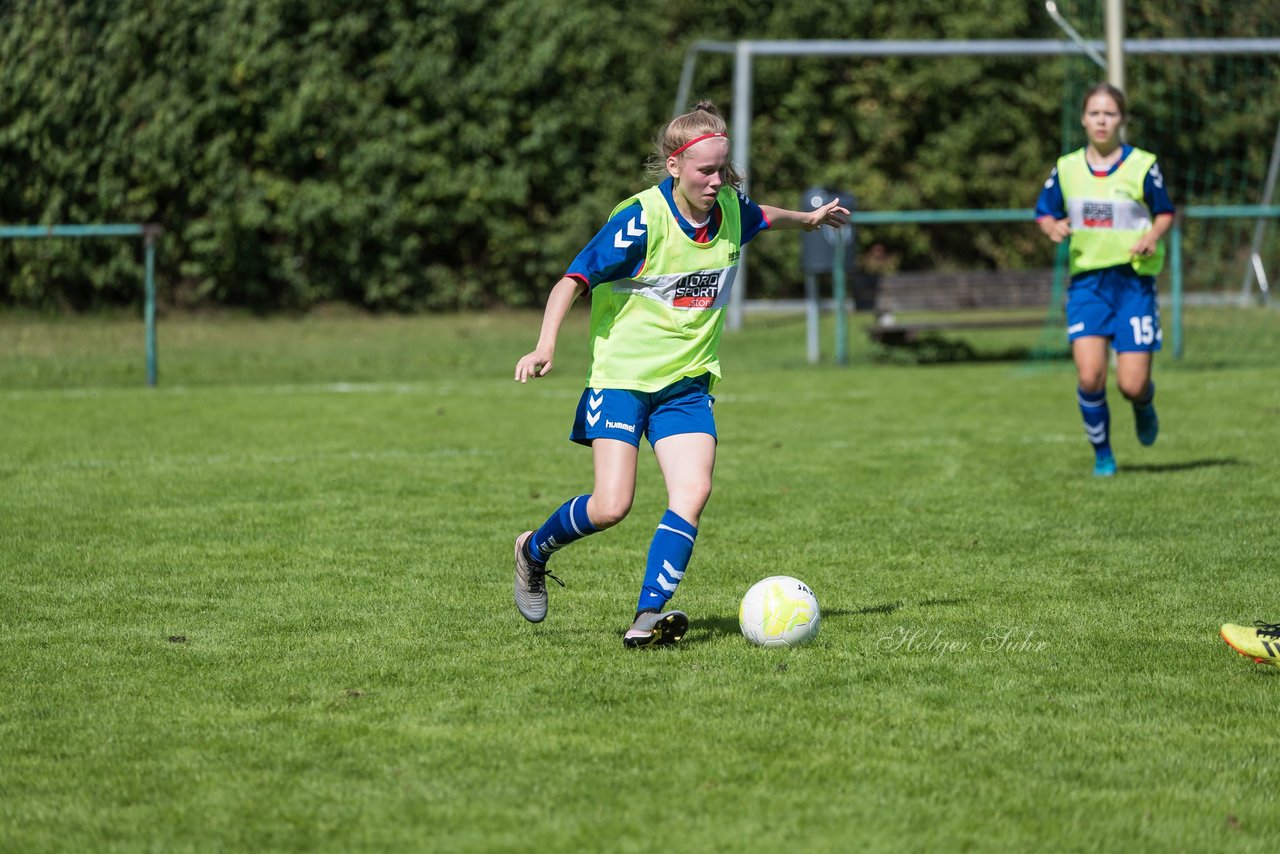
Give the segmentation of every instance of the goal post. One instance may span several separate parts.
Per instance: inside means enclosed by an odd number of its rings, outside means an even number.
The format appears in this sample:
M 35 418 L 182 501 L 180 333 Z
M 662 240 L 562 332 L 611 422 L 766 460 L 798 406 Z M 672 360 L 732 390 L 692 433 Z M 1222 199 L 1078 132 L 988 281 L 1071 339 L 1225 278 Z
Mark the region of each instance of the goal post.
M 736 165 L 749 177 L 752 147 L 751 130 L 753 116 L 752 85 L 754 59 L 760 57 L 918 58 L 967 56 L 981 58 L 1016 57 L 1057 57 L 1074 58 L 1101 55 L 1108 46 L 1100 40 L 1067 41 L 1055 39 L 1005 40 L 791 40 L 695 41 L 687 48 L 672 116 L 682 113 L 687 108 L 696 73 L 697 61 L 702 54 L 728 54 L 733 57 L 732 156 Z M 1280 38 L 1171 38 L 1119 40 L 1121 55 L 1130 58 L 1146 56 L 1167 57 L 1183 56 L 1216 57 L 1236 55 L 1262 55 L 1280 60 Z M 744 246 L 735 285 L 728 304 L 726 323 L 729 330 L 741 329 L 748 286 L 748 251 Z
M 144 248 L 144 306 L 146 381 L 149 387 L 157 386 L 156 298 L 155 277 L 155 243 L 162 229 L 157 223 L 141 224 L 42 225 L 0 225 L 0 239 L 86 238 L 101 237 L 142 237 Z

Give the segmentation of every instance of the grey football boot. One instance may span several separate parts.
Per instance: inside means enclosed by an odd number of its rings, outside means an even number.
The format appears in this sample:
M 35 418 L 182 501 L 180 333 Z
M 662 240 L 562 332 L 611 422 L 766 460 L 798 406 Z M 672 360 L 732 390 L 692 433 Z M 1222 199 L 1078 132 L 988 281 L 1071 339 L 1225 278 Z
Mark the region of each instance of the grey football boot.
M 528 541 L 533 536 L 533 531 L 527 531 L 517 537 L 515 543 L 514 558 L 515 570 L 513 587 L 515 603 L 523 617 L 530 622 L 540 622 L 546 618 L 548 601 L 545 578 L 550 577 L 563 587 L 563 582 L 546 571 L 545 564 L 540 564 L 533 560 L 528 551 Z

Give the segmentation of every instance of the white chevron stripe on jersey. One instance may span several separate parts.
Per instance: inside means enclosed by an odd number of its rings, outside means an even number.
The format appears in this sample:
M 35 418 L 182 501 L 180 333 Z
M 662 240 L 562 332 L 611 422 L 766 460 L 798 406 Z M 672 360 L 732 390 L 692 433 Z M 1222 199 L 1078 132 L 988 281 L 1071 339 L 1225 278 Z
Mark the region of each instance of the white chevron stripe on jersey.
M 594 427 L 601 417 L 601 413 L 597 412 L 593 413 L 587 413 L 586 418 L 587 423 L 591 426 Z
M 677 588 L 677 582 L 669 582 L 664 575 L 659 574 L 657 577 L 657 583 L 668 593 L 673 593 Z
M 684 577 L 684 571 L 679 571 L 675 569 L 669 561 L 664 559 L 663 564 L 663 568 L 670 576 L 678 581 Z
M 589 408 L 593 410 L 598 410 L 603 402 L 603 397 L 589 396 L 588 401 Z
M 636 238 L 643 237 L 646 232 L 643 210 L 638 218 L 633 218 L 627 222 L 626 226 L 619 231 L 615 236 L 614 245 L 616 248 L 623 249 L 630 247 Z M 625 239 L 624 234 L 628 237 L 632 239 Z

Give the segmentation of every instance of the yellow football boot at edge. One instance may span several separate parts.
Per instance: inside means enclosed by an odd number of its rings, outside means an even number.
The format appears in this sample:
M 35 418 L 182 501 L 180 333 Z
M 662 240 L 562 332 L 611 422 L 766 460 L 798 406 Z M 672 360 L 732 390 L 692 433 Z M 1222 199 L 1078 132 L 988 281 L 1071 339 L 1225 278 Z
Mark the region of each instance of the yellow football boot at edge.
M 1224 641 L 1239 654 L 1251 658 L 1258 663 L 1280 666 L 1280 624 L 1269 624 L 1258 620 L 1253 627 L 1248 627 L 1231 624 L 1225 624 L 1221 627 L 1220 634 Z

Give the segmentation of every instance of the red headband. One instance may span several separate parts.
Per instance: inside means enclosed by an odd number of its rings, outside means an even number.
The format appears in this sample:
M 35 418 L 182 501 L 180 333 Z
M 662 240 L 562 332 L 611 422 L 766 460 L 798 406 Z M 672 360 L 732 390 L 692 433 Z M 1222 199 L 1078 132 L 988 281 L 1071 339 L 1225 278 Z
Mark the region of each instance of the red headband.
M 673 157 L 678 155 L 698 142 L 711 138 L 728 138 L 727 132 L 715 132 L 701 135 L 694 138 L 673 151 L 669 156 Z

